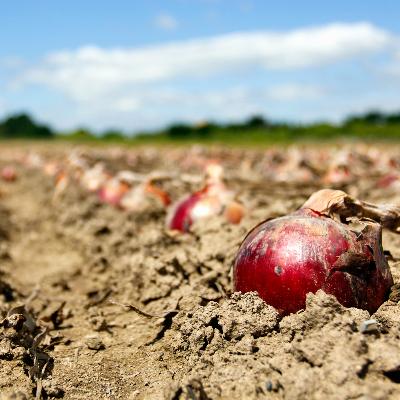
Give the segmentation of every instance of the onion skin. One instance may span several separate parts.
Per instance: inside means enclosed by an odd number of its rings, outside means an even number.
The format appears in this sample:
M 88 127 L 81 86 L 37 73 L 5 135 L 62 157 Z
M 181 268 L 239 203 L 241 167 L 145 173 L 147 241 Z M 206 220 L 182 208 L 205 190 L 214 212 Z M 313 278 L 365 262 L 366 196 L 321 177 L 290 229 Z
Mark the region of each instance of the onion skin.
M 60 171 L 57 175 L 55 179 L 55 188 L 53 196 L 53 200 L 55 200 L 67 189 L 69 182 L 69 177 L 65 171 Z
M 154 207 L 154 203 L 151 202 L 151 200 L 156 200 L 158 205 L 161 205 L 163 209 L 169 205 L 171 201 L 169 196 L 167 192 L 154 185 L 150 182 L 143 182 L 143 183 L 135 187 L 129 189 L 123 196 L 119 202 L 119 206 L 124 210 L 137 212 L 138 211 L 142 211 L 150 207 Z
M 147 195 L 153 196 L 159 200 L 162 204 L 165 207 L 169 206 L 171 202 L 170 196 L 169 196 L 167 192 L 166 192 L 154 185 L 150 182 L 146 183 L 145 188 L 144 190 Z
M 334 295 L 341 304 L 347 307 L 355 307 L 367 310 L 371 313 L 375 312 L 384 301 L 393 282 L 389 267 L 383 253 L 381 242 L 381 227 L 377 224 L 370 225 L 360 234 L 351 230 L 348 226 L 312 210 L 304 208 L 288 216 L 264 222 L 254 228 L 247 236 L 241 245 L 234 263 L 233 274 L 234 290 L 243 292 L 256 291 L 265 302 L 273 306 L 283 315 L 299 311 L 305 307 L 306 294 L 321 289 L 327 293 Z

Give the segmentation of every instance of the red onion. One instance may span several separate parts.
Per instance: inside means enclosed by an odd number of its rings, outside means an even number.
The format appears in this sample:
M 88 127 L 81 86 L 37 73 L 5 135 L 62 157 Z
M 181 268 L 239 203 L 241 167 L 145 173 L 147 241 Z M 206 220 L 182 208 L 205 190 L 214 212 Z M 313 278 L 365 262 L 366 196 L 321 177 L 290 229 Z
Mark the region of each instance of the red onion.
M 99 200 L 102 202 L 110 204 L 110 205 L 119 206 L 120 202 L 123 197 L 128 191 L 130 187 L 127 183 L 116 178 L 112 178 L 107 181 L 104 184 L 99 190 L 98 193 Z
M 398 174 L 394 173 L 390 173 L 383 176 L 378 180 L 376 185 L 378 188 L 385 189 L 394 187 L 398 186 L 399 182 L 399 178 Z
M 11 166 L 6 166 L 2 168 L 1 173 L 1 177 L 4 181 L 8 182 L 12 182 L 16 180 L 17 178 L 17 174 L 15 168 Z
M 234 290 L 244 292 L 255 291 L 269 304 L 275 307 L 283 315 L 297 311 L 305 307 L 306 294 L 321 289 L 327 293 L 334 295 L 341 304 L 347 307 L 356 307 L 367 310 L 372 313 L 383 303 L 393 282 L 388 264 L 383 254 L 381 239 L 381 225 L 371 222 L 360 232 L 355 232 L 347 225 L 330 217 L 335 213 L 344 216 L 354 215 L 367 216 L 394 230 L 398 229 L 400 211 L 395 207 L 376 206 L 354 200 L 341 191 L 322 190 L 313 195 L 300 210 L 290 215 L 263 222 L 251 230 L 241 245 L 235 260 L 233 274 Z
M 352 176 L 348 167 L 349 166 L 343 165 L 336 165 L 332 167 L 331 167 L 324 176 L 322 180 L 324 183 L 332 185 L 333 184 L 341 184 L 350 182 L 352 180 Z
M 178 230 L 183 232 L 187 232 L 194 221 L 204 216 L 208 216 L 214 212 L 213 208 L 215 207 L 216 214 L 219 210 L 219 202 L 213 206 L 213 205 L 207 198 L 207 189 L 204 190 L 196 192 L 186 197 L 177 203 L 172 209 L 167 219 L 168 219 L 167 224 L 170 229 L 174 230 Z
M 239 223 L 244 213 L 243 207 L 238 203 L 233 201 L 233 193 L 226 189 L 222 181 L 222 167 L 217 164 L 210 164 L 207 169 L 207 181 L 204 188 L 184 198 L 176 203 L 172 208 L 167 218 L 167 225 L 170 229 L 184 232 L 188 231 L 193 222 L 216 215 L 223 213 L 228 221 L 232 223 Z

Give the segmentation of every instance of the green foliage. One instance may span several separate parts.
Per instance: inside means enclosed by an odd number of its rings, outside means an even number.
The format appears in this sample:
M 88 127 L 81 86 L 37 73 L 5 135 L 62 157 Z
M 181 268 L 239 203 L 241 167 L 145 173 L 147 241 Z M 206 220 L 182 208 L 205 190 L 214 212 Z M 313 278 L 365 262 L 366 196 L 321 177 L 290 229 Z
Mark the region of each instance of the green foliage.
M 255 115 L 251 117 L 243 124 L 248 128 L 258 128 L 265 127 L 269 126 L 269 123 L 263 116 L 259 115 Z
M 188 137 L 192 135 L 193 128 L 189 125 L 181 123 L 176 123 L 178 124 L 171 125 L 166 131 L 166 135 L 172 139 L 183 139 Z
M 121 132 L 115 129 L 111 129 L 113 130 L 108 130 L 104 132 L 101 136 L 101 137 L 103 140 L 112 141 L 121 141 L 126 140 L 126 136 Z
M 96 138 L 88 129 L 84 128 L 80 128 L 68 133 L 69 134 L 63 136 L 64 139 L 75 141 L 88 141 L 95 140 Z
M 0 138 L 15 139 L 23 138 L 36 139 L 46 139 L 53 138 L 54 134 L 51 129 L 44 125 L 41 125 L 34 122 L 29 115 L 25 114 L 18 114 L 5 119 L 0 125 Z
M 205 122 L 194 126 L 182 123 L 173 124 L 173 125 L 166 129 L 165 134 L 167 137 L 173 140 L 207 140 L 212 137 L 213 133 L 218 127 L 217 125 L 209 122 Z
M 85 128 L 80 128 L 63 135 L 56 135 L 49 127 L 35 123 L 27 114 L 20 114 L 9 117 L 0 123 L 0 138 L 26 138 L 31 139 L 56 137 L 61 139 L 82 142 L 120 142 L 136 144 L 147 143 L 181 143 L 210 142 L 238 144 L 255 144 L 284 143 L 307 140 L 316 141 L 330 140 L 339 138 L 375 140 L 379 139 L 400 140 L 400 112 L 388 114 L 374 110 L 364 114 L 350 116 L 341 124 L 335 125 L 325 122 L 309 124 L 293 124 L 269 121 L 260 115 L 254 115 L 242 123 L 220 124 L 209 122 L 193 125 L 185 123 L 175 123 L 164 130 L 137 134 L 130 137 L 116 129 L 107 130 L 101 134 L 96 134 Z

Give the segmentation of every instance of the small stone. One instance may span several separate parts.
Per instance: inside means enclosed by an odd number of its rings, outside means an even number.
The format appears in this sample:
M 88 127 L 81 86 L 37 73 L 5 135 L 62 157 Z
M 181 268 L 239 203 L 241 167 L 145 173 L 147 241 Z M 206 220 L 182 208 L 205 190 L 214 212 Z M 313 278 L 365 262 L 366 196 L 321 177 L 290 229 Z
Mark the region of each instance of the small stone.
M 281 383 L 278 380 L 274 379 L 268 379 L 265 383 L 265 388 L 267 392 L 278 392 L 282 387 Z
M 64 391 L 62 388 L 56 385 L 52 382 L 50 382 L 52 381 L 47 379 L 42 381 L 43 388 L 45 391 L 47 396 L 50 396 L 54 398 L 61 398 L 63 397 L 65 392 Z
M 92 350 L 97 350 L 97 351 L 105 349 L 105 346 L 100 337 L 96 336 L 90 336 L 88 337 L 87 337 L 85 342 L 88 348 Z
M 378 324 L 377 320 L 373 319 L 369 319 L 371 320 L 366 320 L 361 323 L 360 325 L 360 329 L 359 329 L 361 333 L 368 333 L 377 332 L 378 330 Z
M 236 346 L 236 351 L 240 354 L 249 354 L 254 353 L 257 349 L 256 342 L 254 338 L 250 335 L 245 335 Z

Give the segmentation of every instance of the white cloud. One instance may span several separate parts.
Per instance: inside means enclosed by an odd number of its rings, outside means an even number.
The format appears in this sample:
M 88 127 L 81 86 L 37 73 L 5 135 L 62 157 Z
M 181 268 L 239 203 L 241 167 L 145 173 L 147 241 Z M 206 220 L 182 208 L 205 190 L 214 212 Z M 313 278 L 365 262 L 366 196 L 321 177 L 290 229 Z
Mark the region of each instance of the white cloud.
M 35 115 L 60 130 L 72 129 L 78 126 L 88 126 L 98 132 L 111 127 L 124 129 L 128 133 L 164 127 L 175 121 L 195 122 L 209 120 L 225 122 L 243 120 L 254 114 L 261 114 L 273 120 L 308 122 L 319 120 L 339 121 L 350 114 L 378 108 L 389 111 L 399 109 L 398 91 L 394 88 L 390 90 L 381 86 L 379 90 L 367 86 L 361 91 L 347 91 L 347 81 L 340 90 L 326 82 L 321 82 L 327 86 L 289 83 L 255 87 L 249 86 L 235 86 L 227 89 L 183 88 L 179 89 L 173 85 L 152 87 L 143 92 L 131 94 L 121 93 L 119 97 L 105 98 L 101 97 L 86 104 L 48 104 L 42 105 L 36 101 L 28 108 Z M 283 89 L 285 96 L 279 94 Z
M 143 110 L 151 108 L 155 109 L 176 108 L 178 112 L 191 107 L 197 108 L 201 111 L 206 110 L 214 110 L 220 114 L 225 107 L 231 109 L 234 104 L 246 107 L 247 103 L 251 108 L 255 104 L 266 104 L 271 101 L 276 102 L 288 102 L 300 100 L 305 101 L 313 100 L 323 97 L 324 91 L 320 87 L 312 85 L 302 85 L 290 83 L 254 89 L 256 88 L 245 86 L 238 86 L 223 90 L 208 90 L 202 91 L 178 90 L 173 88 L 163 87 L 149 89 L 137 96 L 123 96 L 104 102 L 91 103 L 97 107 L 120 112 L 143 112 Z M 175 107 L 179 104 L 178 108 Z
M 318 96 L 323 96 L 323 91 L 318 87 L 310 85 L 299 85 L 289 84 L 255 88 L 244 86 L 238 86 L 223 90 L 218 89 L 200 90 L 184 90 L 165 86 L 154 88 L 150 88 L 142 93 L 129 96 L 122 93 L 121 97 L 90 102 L 86 107 L 77 107 L 78 116 L 74 117 L 94 128 L 100 130 L 107 126 L 117 126 L 129 130 L 158 128 L 175 121 L 195 122 L 205 120 L 226 121 L 230 120 L 235 121 L 242 120 L 253 114 L 274 115 L 277 109 L 285 108 L 285 103 L 290 102 L 292 108 L 297 108 L 296 100 L 301 100 L 301 104 L 306 106 L 314 104 L 314 111 L 318 112 L 314 102 Z M 55 115 L 53 123 L 60 126 L 59 115 Z M 287 94 L 283 97 L 278 95 L 280 90 L 284 90 Z
M 175 30 L 178 26 L 178 22 L 172 15 L 163 13 L 157 16 L 154 21 L 156 26 L 157 27 L 164 30 Z
M 279 70 L 315 67 L 378 52 L 387 48 L 393 41 L 392 35 L 368 23 L 341 24 L 337 23 L 320 27 L 299 29 L 287 32 L 250 32 L 234 33 L 202 39 L 184 41 L 141 48 L 125 48 L 107 49 L 91 46 L 83 47 L 73 51 L 62 51 L 49 54 L 41 63 L 27 70 L 17 80 L 20 85 L 33 84 L 43 85 L 63 92 L 78 102 L 98 100 L 100 96 L 107 96 L 122 91 L 139 95 L 145 91 L 145 86 L 167 82 L 176 79 L 195 79 L 205 76 L 230 73 L 240 68 L 262 68 Z M 279 96 L 291 97 L 294 92 L 287 91 Z
M 129 112 L 136 111 L 140 106 L 140 101 L 137 99 L 130 97 L 123 97 L 113 102 L 112 106 L 116 111 L 125 112 Z
M 68 51 L 60 51 L 49 54 L 37 64 L 16 69 L 14 82 L 23 91 L 12 89 L 13 109 L 22 106 L 61 129 L 84 125 L 100 130 L 111 126 L 123 128 L 128 131 L 161 127 L 174 121 L 184 120 L 190 122 L 208 119 L 221 121 L 240 120 L 254 114 L 262 114 L 273 119 L 307 121 L 324 118 L 338 120 L 350 111 L 367 109 L 372 105 L 395 107 L 398 102 L 395 87 L 381 84 L 382 74 L 371 74 L 371 69 L 361 68 L 354 69 L 355 64 L 345 62 L 365 60 L 377 71 L 387 59 L 370 55 L 394 55 L 389 72 L 400 75 L 400 55 L 396 59 L 397 37 L 368 23 L 348 24 L 336 24 L 278 32 L 263 31 L 234 33 L 195 40 L 189 40 L 136 48 L 115 48 L 107 49 L 94 46 L 87 46 Z M 338 68 L 327 70 L 318 67 L 339 63 Z M 337 71 L 347 73 L 346 78 L 339 79 Z M 62 96 L 51 94 L 49 88 Z
M 274 100 L 288 102 L 286 101 L 306 100 L 310 100 L 319 98 L 323 95 L 323 91 L 320 87 L 312 85 L 303 85 L 291 83 L 287 84 L 278 85 L 269 89 L 267 92 L 267 98 Z
M 399 50 L 397 50 L 393 56 L 392 60 L 383 68 L 383 71 L 388 75 L 392 77 L 399 78 L 400 76 L 400 42 L 399 44 Z

